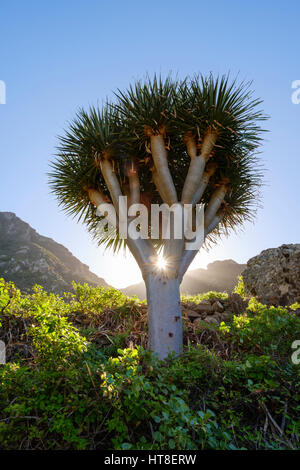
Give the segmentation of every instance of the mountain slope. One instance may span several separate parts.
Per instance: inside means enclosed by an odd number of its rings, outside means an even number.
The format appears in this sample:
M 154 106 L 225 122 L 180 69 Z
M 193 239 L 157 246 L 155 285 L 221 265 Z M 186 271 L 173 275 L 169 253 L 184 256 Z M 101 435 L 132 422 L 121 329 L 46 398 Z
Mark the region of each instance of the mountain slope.
M 237 283 L 238 277 L 246 267 L 246 264 L 239 264 L 232 260 L 225 260 L 223 261 L 218 261 L 208 264 L 207 269 L 197 269 L 189 272 L 184 276 L 181 288 L 181 293 L 189 295 L 193 295 L 213 290 L 222 292 L 223 291 L 230 293 Z M 121 289 L 126 295 L 136 295 L 142 299 L 146 297 L 146 292 L 144 283 L 138 283 Z
M 39 235 L 31 226 L 20 219 L 14 213 L 8 212 L 0 212 L 0 277 L 4 277 L 6 281 L 12 281 L 22 290 L 29 289 L 36 283 L 40 284 L 47 290 L 51 292 L 61 293 L 65 291 L 71 290 L 73 280 L 77 282 L 86 282 L 94 286 L 100 285 L 107 286 L 106 282 L 94 274 L 89 270 L 88 266 L 82 263 L 75 257 L 62 245 L 47 237 Z

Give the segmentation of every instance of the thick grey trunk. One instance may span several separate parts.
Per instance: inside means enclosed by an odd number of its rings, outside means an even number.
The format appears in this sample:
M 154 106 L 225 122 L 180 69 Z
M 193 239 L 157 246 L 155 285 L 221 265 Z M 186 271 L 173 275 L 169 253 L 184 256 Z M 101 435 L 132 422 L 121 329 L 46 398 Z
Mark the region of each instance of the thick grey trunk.
M 178 355 L 182 352 L 182 321 L 180 295 L 180 281 L 177 279 L 167 279 L 160 275 L 155 276 L 151 274 L 145 280 L 147 292 L 148 314 L 149 348 L 157 354 L 160 359 L 165 359 L 171 351 Z

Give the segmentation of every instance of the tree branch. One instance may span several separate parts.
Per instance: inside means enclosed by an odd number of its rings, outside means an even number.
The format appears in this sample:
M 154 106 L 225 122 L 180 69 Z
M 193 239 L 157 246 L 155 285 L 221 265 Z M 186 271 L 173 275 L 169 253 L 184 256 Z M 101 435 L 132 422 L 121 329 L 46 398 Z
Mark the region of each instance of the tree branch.
M 192 202 L 193 205 L 197 204 L 201 199 L 212 175 L 213 175 L 216 170 L 217 166 L 217 164 L 213 162 L 211 162 L 206 165 L 205 170 L 202 177 L 199 185 L 194 195 Z
M 97 207 L 101 204 L 109 203 L 110 202 L 108 198 L 102 192 L 102 191 L 91 188 L 84 188 L 88 193 L 89 198 L 92 203 L 93 204 Z
M 135 204 L 139 204 L 140 202 L 140 182 L 138 174 L 138 171 L 135 165 L 132 162 L 132 165 L 129 171 L 129 175 L 128 176 L 129 180 L 130 196 L 129 205 Z
M 134 240 L 128 236 L 126 243 L 136 261 L 139 266 L 141 271 L 144 278 L 147 277 L 148 273 L 152 271 L 153 267 L 153 262 L 157 257 L 157 253 L 150 240 L 139 238 Z
M 159 181 L 159 187 L 163 189 L 164 197 L 166 203 L 170 205 L 178 201 L 176 191 L 172 177 L 169 169 L 167 157 L 167 152 L 165 146 L 164 138 L 162 134 L 156 135 L 150 135 L 150 143 L 152 156 L 157 173 L 157 178 Z
M 138 239 L 132 239 L 127 232 L 126 243 L 131 252 L 138 264 L 141 270 L 143 275 L 145 275 L 149 269 L 153 257 L 156 257 L 156 252 L 150 240 L 140 238 Z M 118 178 L 114 172 L 111 162 L 107 159 L 105 159 L 100 166 L 104 179 L 108 188 L 116 211 L 119 217 L 127 218 L 127 214 L 123 212 L 120 215 L 119 198 L 122 194 Z M 139 195 L 139 181 L 137 186 L 137 182 L 136 177 L 132 178 L 132 183 L 134 186 L 135 196 L 137 196 L 137 188 Z
M 225 196 L 228 189 L 228 184 L 229 180 L 225 179 L 224 179 L 220 182 L 220 186 L 217 187 L 213 193 L 205 211 L 205 218 L 204 225 L 205 223 L 205 228 L 209 226 L 220 207 L 223 201 Z
M 106 184 L 108 188 L 114 206 L 117 213 L 118 215 L 119 213 L 119 197 L 123 196 L 118 179 L 114 171 L 113 172 L 113 167 L 111 161 L 107 158 L 100 162 L 100 168 Z
M 154 167 L 151 169 L 152 173 L 152 178 L 155 186 L 161 198 L 164 203 L 167 203 L 168 198 L 166 194 L 159 178 L 158 173 L 155 167 Z
M 167 264 L 166 269 L 168 273 L 168 277 L 172 278 L 176 278 L 177 276 L 184 244 L 184 215 L 183 206 L 179 203 L 175 204 L 177 205 L 173 205 L 174 211 L 172 210 L 170 213 L 170 238 L 164 241 L 164 258 Z M 181 226 L 176 226 L 175 222 L 179 220 L 179 217 L 181 217 Z M 176 234 L 178 236 L 181 235 L 181 238 L 176 238 Z M 176 233 L 177 229 L 180 233 Z
M 183 188 L 181 200 L 181 204 L 189 204 L 193 201 L 204 171 L 206 163 L 209 158 L 215 144 L 217 138 L 217 134 L 213 131 L 209 131 L 204 138 L 201 150 L 201 153 L 198 157 L 197 152 L 195 137 L 189 133 L 186 134 L 185 139 L 188 154 L 191 159 L 189 168 L 188 172 Z

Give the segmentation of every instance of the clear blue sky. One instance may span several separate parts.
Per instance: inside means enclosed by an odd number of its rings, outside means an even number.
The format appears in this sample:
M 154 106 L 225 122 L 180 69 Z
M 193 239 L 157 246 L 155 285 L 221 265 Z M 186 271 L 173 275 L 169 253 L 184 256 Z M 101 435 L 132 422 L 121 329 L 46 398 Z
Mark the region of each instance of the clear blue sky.
M 245 226 L 245 231 L 224 241 L 217 247 L 197 258 L 192 267 L 202 266 L 211 260 L 230 258 L 243 262 L 263 249 L 286 243 L 299 243 L 300 105 L 291 104 L 291 83 L 300 78 L 300 0 L 279 1 L 275 0 L 216 0 L 212 2 L 197 0 L 108 1 L 94 0 L 10 1 L 1 4 L 0 52 L 0 80 L 5 81 L 7 89 L 7 103 L 0 106 L 0 147 L 1 163 L 0 210 L 14 212 L 41 233 L 53 238 L 67 247 L 96 273 L 117 286 L 124 286 L 140 279 L 132 258 L 114 257 L 95 247 L 85 229 L 59 211 L 55 199 L 50 195 L 47 180 L 48 164 L 55 152 L 56 139 L 80 106 L 100 103 L 116 89 L 125 87 L 136 78 L 142 78 L 146 73 L 174 71 L 183 76 L 197 72 L 231 73 L 253 81 L 256 95 L 264 99 L 263 109 L 271 118 L 267 125 L 270 131 L 262 150 L 262 158 L 267 169 L 266 185 L 263 189 L 263 208 L 259 211 L 255 225 Z

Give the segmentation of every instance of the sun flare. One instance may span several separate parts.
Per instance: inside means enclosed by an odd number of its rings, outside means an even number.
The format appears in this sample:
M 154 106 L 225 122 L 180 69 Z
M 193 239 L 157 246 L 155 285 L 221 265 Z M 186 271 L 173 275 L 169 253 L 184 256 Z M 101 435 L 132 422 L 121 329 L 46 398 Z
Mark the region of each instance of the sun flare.
M 156 260 L 156 265 L 159 270 L 165 270 L 167 266 L 167 262 L 165 258 L 161 257 L 158 257 L 157 262 Z

